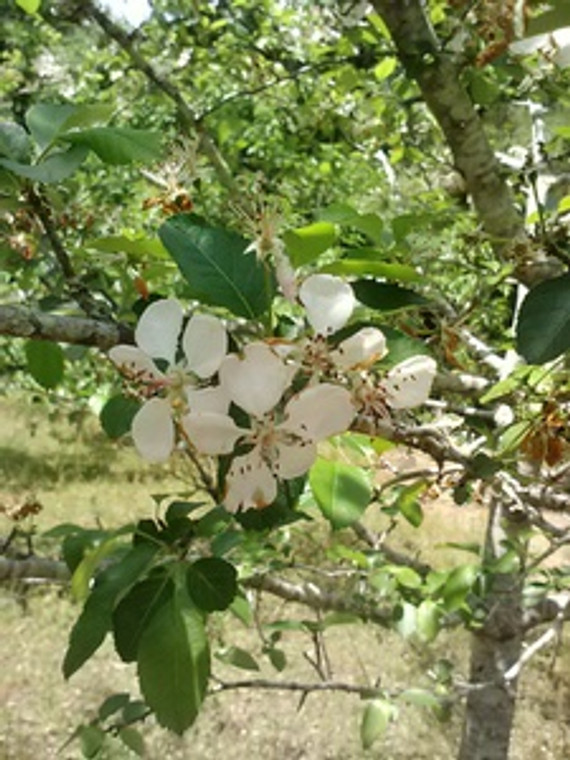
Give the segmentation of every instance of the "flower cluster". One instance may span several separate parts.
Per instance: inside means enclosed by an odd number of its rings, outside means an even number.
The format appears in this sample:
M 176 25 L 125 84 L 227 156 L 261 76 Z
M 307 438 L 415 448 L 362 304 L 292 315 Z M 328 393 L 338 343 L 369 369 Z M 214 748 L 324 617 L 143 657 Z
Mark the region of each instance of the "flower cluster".
M 436 368 L 434 360 L 423 355 L 409 358 L 379 378 L 373 365 L 386 354 L 386 339 L 376 327 L 364 327 L 336 344 L 328 339 L 347 325 L 357 302 L 350 284 L 328 274 L 315 274 L 303 281 L 298 294 L 310 328 L 309 336 L 295 343 L 254 341 L 243 346 L 239 353 L 228 353 L 228 337 L 223 321 L 210 315 L 195 313 L 185 325 L 181 305 L 171 298 L 150 305 L 140 319 L 135 334 L 136 346 L 119 345 L 111 350 L 110 357 L 126 376 L 137 383 L 146 399 L 132 423 L 132 435 L 138 451 L 149 461 L 165 461 L 173 450 L 179 432 L 200 455 L 232 457 L 225 479 L 224 506 L 230 511 L 268 506 L 277 498 L 279 482 L 304 475 L 315 461 L 319 442 L 349 429 L 357 417 L 373 422 L 389 416 L 390 411 L 421 405 L 429 395 Z

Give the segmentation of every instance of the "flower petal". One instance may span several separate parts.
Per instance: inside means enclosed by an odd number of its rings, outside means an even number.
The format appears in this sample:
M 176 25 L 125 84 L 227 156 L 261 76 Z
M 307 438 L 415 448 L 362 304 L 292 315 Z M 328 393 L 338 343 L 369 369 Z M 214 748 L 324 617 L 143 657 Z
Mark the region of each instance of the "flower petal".
M 222 385 L 200 388 L 187 387 L 186 394 L 191 413 L 192 412 L 211 412 L 226 415 L 229 408 L 230 400 L 228 395 Z
M 285 480 L 297 477 L 307 472 L 311 467 L 317 456 L 317 448 L 315 443 L 311 441 L 298 438 L 294 442 L 281 441 L 276 444 L 277 454 L 276 460 L 272 463 L 274 474 L 278 477 Z
M 392 409 L 403 409 L 415 407 L 424 403 L 429 396 L 437 367 L 436 362 L 430 357 L 423 355 L 418 355 L 409 358 L 398 364 L 390 370 L 382 384 L 382 388 L 386 394 L 386 402 Z
M 170 403 L 164 399 L 152 398 L 145 403 L 134 417 L 131 431 L 136 448 L 143 458 L 151 462 L 163 462 L 167 460 L 174 448 L 175 436 L 174 424 L 172 420 Z
M 332 435 L 340 433 L 348 429 L 355 415 L 355 409 L 352 403 L 350 392 L 339 386 L 327 383 L 322 383 L 305 389 L 289 401 L 285 409 L 286 417 L 279 429 L 291 431 L 305 439 L 315 441 L 323 440 Z
M 345 325 L 352 313 L 355 305 L 355 297 L 351 286 L 343 280 L 330 274 L 318 274 L 308 277 L 302 284 L 299 291 L 299 297 L 306 310 L 308 321 L 317 334 L 327 335 L 335 332 Z
M 182 341 L 183 349 L 187 359 L 189 369 L 199 377 L 203 379 L 210 377 L 217 372 L 227 352 L 228 337 L 223 323 L 217 318 L 211 315 L 201 314 L 194 314 L 190 319 L 184 331 Z
M 238 427 L 229 415 L 210 412 L 191 412 L 183 417 L 181 421 L 184 429 L 190 440 L 199 452 L 210 455 L 228 454 L 232 452 L 237 440 L 249 431 Z
M 233 461 L 226 478 L 226 494 L 224 500 L 224 505 L 228 511 L 234 512 L 251 508 L 263 508 L 271 504 L 277 496 L 277 482 L 268 466 L 261 458 L 259 449 L 255 448 L 246 455 L 237 457 Z
M 340 343 L 337 349 L 329 354 L 337 367 L 344 370 L 358 368 L 365 368 L 382 358 L 386 352 L 386 340 L 384 335 L 379 329 L 372 327 L 365 327 Z
M 283 363 L 267 344 L 260 342 L 255 342 L 245 346 L 243 359 L 234 354 L 227 356 L 220 368 L 220 382 L 227 390 L 232 400 L 245 411 L 257 417 L 261 417 L 276 405 L 291 381 L 294 370 Z
M 150 356 L 156 359 L 165 359 L 171 366 L 175 360 L 178 339 L 183 319 L 183 312 L 179 303 L 174 299 L 164 299 L 151 304 L 143 313 L 138 323 L 135 333 L 135 339 L 138 346 Z
M 116 345 L 109 352 L 109 357 L 118 368 L 126 375 L 141 382 L 152 383 L 150 382 L 159 383 L 165 380 L 165 376 L 156 366 L 153 360 L 143 351 L 135 346 L 125 345 Z

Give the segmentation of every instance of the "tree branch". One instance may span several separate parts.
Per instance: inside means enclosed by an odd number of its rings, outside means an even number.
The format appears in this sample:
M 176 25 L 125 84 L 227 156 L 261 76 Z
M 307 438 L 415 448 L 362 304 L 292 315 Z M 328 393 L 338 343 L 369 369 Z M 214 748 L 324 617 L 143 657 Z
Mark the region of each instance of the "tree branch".
M 484 131 L 481 120 L 468 94 L 460 81 L 460 67 L 453 55 L 443 49 L 426 15 L 425 4 L 419 0 L 372 0 L 372 4 L 387 25 L 397 49 L 399 57 L 410 77 L 416 80 L 425 102 L 437 121 L 451 150 L 456 168 L 462 174 L 476 211 L 495 251 L 501 258 L 514 261 L 518 280 L 528 285 L 553 275 L 559 268 L 559 263 L 552 260 L 539 260 L 526 241 L 523 218 L 516 209 L 510 188 L 501 174 L 499 164 Z
M 31 339 L 49 340 L 59 342 L 89 346 L 95 346 L 103 350 L 107 350 L 118 343 L 134 343 L 134 335 L 132 329 L 124 325 L 95 319 L 51 314 L 17 305 L 0 305 L 0 334 Z
M 88 0 L 82 6 L 82 11 L 91 16 L 107 35 L 117 43 L 129 57 L 134 67 L 145 75 L 148 79 L 152 83 L 175 104 L 179 121 L 184 132 L 190 136 L 195 132 L 199 135 L 201 148 L 213 167 L 221 184 L 225 187 L 234 195 L 239 196 L 239 188 L 228 166 L 213 140 L 197 116 L 192 110 L 177 87 L 171 81 L 160 75 L 136 48 L 131 38 L 120 26 L 115 23 L 93 3 Z

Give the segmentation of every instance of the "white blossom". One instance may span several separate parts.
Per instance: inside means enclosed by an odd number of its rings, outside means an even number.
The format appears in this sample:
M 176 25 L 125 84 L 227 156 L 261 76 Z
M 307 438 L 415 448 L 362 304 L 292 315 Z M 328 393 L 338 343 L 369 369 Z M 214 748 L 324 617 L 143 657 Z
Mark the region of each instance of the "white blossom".
M 292 370 L 265 343 L 253 343 L 246 347 L 243 358 L 231 355 L 224 360 L 220 369 L 220 375 L 231 400 L 250 415 L 250 428 L 239 428 L 229 415 L 210 413 L 192 412 L 183 418 L 184 429 L 198 451 L 207 454 L 225 454 L 231 451 L 236 442 L 253 447 L 247 453 L 234 457 L 226 478 L 225 506 L 230 512 L 253 507 L 260 508 L 271 504 L 277 496 L 278 480 L 295 478 L 308 471 L 317 456 L 317 442 L 348 429 L 355 413 L 349 391 L 337 385 L 322 383 L 308 387 L 292 397 L 280 413 L 279 404 L 292 379 Z
M 222 321 L 210 315 L 193 314 L 182 333 L 182 359 L 177 361 L 178 346 L 184 317 L 181 305 L 175 299 L 164 299 L 151 304 L 140 318 L 135 333 L 136 346 L 118 345 L 110 349 L 109 356 L 125 375 L 146 387 L 147 393 L 165 392 L 165 397 L 154 396 L 146 400 L 134 418 L 131 431 L 136 448 L 144 459 L 154 462 L 164 462 L 173 450 L 175 439 L 174 413 L 190 408 L 206 412 L 226 412 L 229 402 L 222 386 L 199 387 L 217 372 L 227 352 L 227 334 Z M 155 362 L 167 364 L 163 371 Z

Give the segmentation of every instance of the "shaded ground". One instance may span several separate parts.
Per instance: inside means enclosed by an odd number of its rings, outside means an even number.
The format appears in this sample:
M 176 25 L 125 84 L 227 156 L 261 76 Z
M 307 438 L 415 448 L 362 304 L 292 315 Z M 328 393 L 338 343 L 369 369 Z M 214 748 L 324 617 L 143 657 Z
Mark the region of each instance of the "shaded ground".
M 453 760 L 460 730 L 461 706 L 454 710 L 448 722 L 440 723 L 427 710 L 404 706 L 383 742 L 366 753 L 361 749 L 358 730 L 363 705 L 354 695 L 336 694 L 311 694 L 301 707 L 297 694 L 248 690 L 227 692 L 210 697 L 194 728 L 182 739 L 174 738 L 150 723 L 144 729 L 150 760 L 209 760 L 215 757 L 230 757 L 234 760 L 351 760 L 381 757 L 385 760 Z M 62 680 L 61 666 L 67 635 L 78 611 L 65 590 L 54 587 L 28 590 L 25 606 L 18 601 L 17 589 L 0 589 L 0 760 L 79 759 L 79 747 L 71 745 L 58 755 L 58 750 L 79 723 L 88 721 L 101 701 L 111 693 L 127 690 L 137 693 L 133 669 L 116 661 L 109 643 L 67 684 Z M 185 489 L 182 480 L 155 468 L 143 467 L 130 450 L 112 445 L 98 437 L 96 426 L 88 424 L 83 432 L 59 422 L 50 426 L 38 415 L 35 426 L 28 412 L 0 401 L 0 471 L 5 491 L 23 494 L 33 490 L 45 508 L 36 520 L 40 530 L 63 521 L 108 525 L 151 512 L 154 504 L 148 493 Z M 343 625 L 327 630 L 326 647 L 335 679 L 394 687 L 430 685 L 426 673 L 443 656 L 458 663 L 458 672 L 466 674 L 469 638 L 461 632 L 441 634 L 433 646 L 418 649 L 395 635 L 370 625 Z M 522 679 L 512 760 L 562 760 L 570 755 L 570 648 L 568 641 L 556 661 L 548 650 L 535 659 Z M 418 534 L 409 527 L 395 532 L 394 541 L 402 548 L 419 550 L 421 555 L 437 562 L 465 559 L 464 555 L 433 547 L 447 540 L 480 540 L 485 513 L 481 505 L 459 509 L 439 497 L 426 507 L 426 522 Z M 215 674 L 227 680 L 260 677 L 315 682 L 316 676 L 304 653 L 312 651 L 310 639 L 297 632 L 285 632 L 282 644 L 290 664 L 280 677 L 262 655 L 258 636 L 233 620 L 213 617 L 211 625 L 219 640 L 249 649 L 261 665 L 259 674 L 215 664 Z M 261 622 L 272 617 L 302 618 L 309 616 L 303 608 L 264 598 L 260 611 Z M 315 536 L 297 538 L 300 550 L 327 546 L 331 535 L 322 527 Z M 135 757 L 117 744 L 106 757 L 114 759 Z M 0 522 L 0 534 L 6 533 L 6 520 Z

